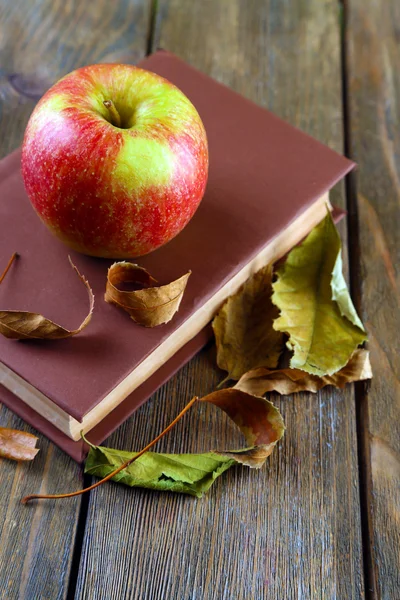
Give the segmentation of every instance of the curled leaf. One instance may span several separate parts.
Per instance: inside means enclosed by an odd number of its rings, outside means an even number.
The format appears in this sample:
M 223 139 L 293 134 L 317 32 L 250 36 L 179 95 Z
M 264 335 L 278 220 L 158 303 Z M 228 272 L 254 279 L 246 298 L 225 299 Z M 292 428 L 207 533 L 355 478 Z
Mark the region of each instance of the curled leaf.
M 289 334 L 288 346 L 294 353 L 289 366 L 320 376 L 331 375 L 344 367 L 357 347 L 365 341 L 366 335 L 360 320 L 351 301 L 342 273 L 341 244 L 339 235 L 329 213 L 321 223 L 313 229 L 304 241 L 290 252 L 285 262 L 277 271 L 277 280 L 273 285 L 272 301 L 280 310 L 280 317 L 274 321 L 274 329 Z
M 92 316 L 94 305 L 94 296 L 86 277 L 82 276 L 69 257 L 69 262 L 76 273 L 85 286 L 88 292 L 90 306 L 88 315 L 77 329 L 70 331 L 39 314 L 25 311 L 16 311 L 10 310 L 4 311 L 0 311 L 0 333 L 7 338 L 12 339 L 24 340 L 29 339 L 41 339 L 52 340 L 68 338 L 78 334 L 89 324 Z
M 259 469 L 284 433 L 284 424 L 278 409 L 270 402 L 263 398 L 259 398 L 237 389 L 224 389 L 211 393 L 198 401 L 212 403 L 222 410 L 231 418 L 244 434 L 248 447 L 242 450 L 220 450 L 199 454 L 166 454 L 147 452 L 111 478 L 132 487 L 141 487 L 155 490 L 185 493 L 200 497 L 207 491 L 218 476 L 235 464 L 240 464 Z M 105 477 L 138 454 L 103 447 L 91 446 L 85 466 L 85 472 L 100 477 Z
M 263 368 L 252 370 L 241 377 L 234 389 L 239 389 L 248 393 L 255 394 L 260 396 L 268 392 L 276 391 L 281 394 L 286 395 L 303 391 L 316 392 L 326 386 L 331 385 L 342 389 L 348 383 L 370 379 L 372 374 L 368 351 L 364 349 L 357 349 L 352 356 L 346 366 L 334 374 L 320 377 L 316 375 L 306 373 L 305 371 L 298 369 L 290 369 L 270 370 Z
M 33 459 L 40 450 L 35 447 L 38 439 L 36 436 L 26 432 L 0 427 L 0 457 L 18 461 L 29 461 Z
M 228 379 L 238 380 L 245 373 L 251 369 L 262 367 L 276 368 L 284 344 L 284 337 L 282 333 L 273 329 L 273 320 L 278 317 L 279 311 L 272 303 L 271 299 L 272 291 L 272 265 L 267 265 L 249 278 L 241 287 L 238 292 L 227 299 L 215 317 L 212 324 L 216 340 L 217 350 L 217 363 L 220 368 L 228 372 Z
M 228 388 L 211 393 L 200 400 L 214 404 L 228 415 L 240 429 L 244 436 L 248 447 L 242 450 L 215 451 L 219 454 L 252 468 L 261 468 L 267 458 L 272 452 L 277 442 L 283 437 L 285 429 L 284 423 L 280 412 L 272 403 L 265 399 L 234 388 Z
M 157 282 L 144 268 L 132 263 L 122 261 L 113 264 L 108 271 L 105 298 L 106 302 L 110 303 L 126 311 L 135 322 L 146 327 L 153 327 L 170 321 L 179 308 L 190 274 L 189 272 L 178 279 L 166 285 L 156 287 Z M 130 291 L 119 290 L 117 286 L 127 283 L 141 285 L 144 289 Z
M 213 392 L 198 401 L 203 402 L 207 402 L 213 404 L 225 412 L 239 428 L 244 436 L 248 446 L 271 447 L 271 451 L 278 440 L 283 436 L 285 428 L 280 412 L 273 404 L 264 398 L 256 396 L 235 388 L 228 388 Z M 272 452 L 268 451 L 265 458 Z

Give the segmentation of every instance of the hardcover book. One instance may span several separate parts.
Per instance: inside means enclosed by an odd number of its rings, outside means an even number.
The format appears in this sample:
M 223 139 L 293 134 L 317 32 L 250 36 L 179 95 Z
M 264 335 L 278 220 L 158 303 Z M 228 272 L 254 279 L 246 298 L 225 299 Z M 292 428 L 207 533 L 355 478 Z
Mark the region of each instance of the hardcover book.
M 20 172 L 20 150 L 0 161 L 0 272 L 14 251 L 20 254 L 0 288 L 0 309 L 35 311 L 68 328 L 75 329 L 87 314 L 87 292 L 69 265 L 68 255 L 89 281 L 96 298 L 92 321 L 83 332 L 72 338 L 56 341 L 13 341 L 0 336 L 0 400 L 80 462 L 85 456 L 86 446 L 79 436 L 82 429 L 91 442 L 99 444 L 204 345 L 210 337 L 209 323 L 223 301 L 238 289 L 250 275 L 267 263 L 279 259 L 304 237 L 326 214 L 329 190 L 353 167 L 353 163 L 165 51 L 160 51 L 140 62 L 140 66 L 165 77 L 182 89 L 196 107 L 205 125 L 209 143 L 210 163 L 209 178 L 204 198 L 190 223 L 175 239 L 154 252 L 134 261 L 147 269 L 162 284 L 174 280 L 188 271 L 192 271 L 179 311 L 170 323 L 151 329 L 135 324 L 126 313 L 103 301 L 107 271 L 112 261 L 92 258 L 72 252 L 51 235 L 35 214 L 27 198 Z

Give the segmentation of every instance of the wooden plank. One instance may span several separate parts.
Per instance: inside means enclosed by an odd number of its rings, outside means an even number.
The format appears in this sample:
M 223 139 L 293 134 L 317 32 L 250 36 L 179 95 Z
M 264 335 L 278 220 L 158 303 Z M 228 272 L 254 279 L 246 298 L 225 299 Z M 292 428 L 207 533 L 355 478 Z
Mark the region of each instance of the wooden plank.
M 0 7 L 0 157 L 4 156 L 20 144 L 27 121 L 36 101 L 49 85 L 65 73 L 80 65 L 102 61 L 135 60 L 145 54 L 150 14 L 150 0 L 138 0 L 134 3 L 122 0 L 111 3 L 103 0 L 91 3 L 44 0 L 23 0 L 18 2 L 5 2 Z M 20 464 L 0 459 L 0 597 L 23 600 L 66 598 L 80 506 L 80 499 L 54 503 L 38 503 L 24 507 L 18 502 L 23 496 L 33 492 L 54 493 L 58 491 L 79 489 L 82 485 L 82 471 L 78 466 L 44 438 L 40 437 L 40 452 L 32 464 Z M 0 404 L 0 425 L 20 429 L 32 430 Z
M 145 55 L 150 24 L 151 0 L 123 0 L 87 2 L 54 0 L 21 0 L 1 4 L 0 11 L 1 42 L 0 47 L 0 91 L 1 107 L 0 122 L 2 135 L 1 148 L 2 157 L 21 143 L 25 126 L 35 103 L 47 88 L 62 76 L 80 66 L 100 62 L 134 62 Z
M 41 436 L 38 445 L 40 452 L 32 463 L 21 463 L 0 459 L 0 578 L 3 597 L 27 599 L 38 598 L 64 598 L 68 585 L 68 581 L 80 504 L 79 498 L 67 503 L 46 503 L 24 506 L 20 504 L 21 497 L 33 493 L 57 493 L 63 489 L 72 490 L 79 489 L 82 485 L 81 469 L 62 452 Z M 0 426 L 15 428 L 37 433 L 0 404 Z
M 220 478 L 204 499 L 151 493 L 111 484 L 97 489 L 91 497 L 76 598 L 122 598 L 221 599 L 363 598 L 363 582 L 359 515 L 354 396 L 350 388 L 343 393 L 326 390 L 317 396 L 303 395 L 282 400 L 273 397 L 282 410 L 288 427 L 286 438 L 263 471 L 233 469 Z M 283 2 L 232 0 L 193 2 L 159 0 L 154 46 L 169 49 L 199 68 L 290 121 L 342 152 L 342 133 L 339 4 L 335 1 Z M 212 391 L 224 375 L 216 369 L 213 345 L 193 360 L 106 442 L 109 446 L 138 450 L 165 427 L 191 397 Z M 215 447 L 234 447 L 241 443 L 227 422 L 208 407 L 197 407 L 157 449 L 161 451 L 200 451 Z M 344 205 L 343 187 L 339 185 L 334 194 L 334 202 Z
M 350 141 L 352 154 L 361 166 L 356 178 L 357 192 L 354 198 L 354 221 L 358 218 L 359 232 L 358 247 L 354 248 L 355 268 L 358 268 L 358 291 L 361 296 L 362 313 L 368 330 L 374 376 L 370 390 L 360 390 L 360 412 L 366 452 L 366 489 L 369 512 L 369 583 L 377 598 L 387 600 L 399 597 L 400 583 L 400 371 L 399 359 L 400 345 L 398 332 L 400 327 L 399 294 L 400 274 L 400 138 L 399 134 L 400 114 L 400 3 L 396 0 L 379 3 L 372 0 L 353 0 L 349 3 L 347 37 L 350 114 Z

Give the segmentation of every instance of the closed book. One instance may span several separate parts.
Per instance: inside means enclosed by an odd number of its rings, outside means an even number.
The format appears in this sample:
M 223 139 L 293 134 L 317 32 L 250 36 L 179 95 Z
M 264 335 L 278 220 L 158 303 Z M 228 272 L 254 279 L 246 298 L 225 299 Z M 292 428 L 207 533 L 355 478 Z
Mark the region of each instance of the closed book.
M 20 171 L 20 150 L 0 161 L 0 272 L 14 251 L 20 255 L 0 287 L 0 310 L 26 310 L 42 314 L 67 328 L 76 329 L 88 311 L 87 292 L 69 265 L 68 255 L 88 280 L 95 295 L 95 310 L 89 326 L 76 337 L 55 341 L 38 340 L 16 341 L 0 337 L 0 400 L 80 462 L 85 456 L 86 446 L 80 436 L 81 430 L 88 432 L 88 439 L 96 444 L 102 441 L 210 339 L 210 321 L 224 299 L 237 290 L 251 274 L 265 264 L 279 259 L 305 236 L 326 214 L 330 189 L 354 166 L 352 162 L 165 51 L 160 51 L 140 62 L 140 66 L 165 77 L 182 89 L 196 107 L 205 125 L 209 143 L 210 167 L 206 193 L 196 213 L 185 229 L 167 245 L 135 261 L 146 269 L 162 284 L 174 280 L 188 271 L 192 272 L 178 312 L 169 323 L 151 329 L 135 324 L 126 313 L 103 301 L 107 271 L 113 261 L 89 257 L 70 251 L 49 232 L 35 214 L 26 195 Z

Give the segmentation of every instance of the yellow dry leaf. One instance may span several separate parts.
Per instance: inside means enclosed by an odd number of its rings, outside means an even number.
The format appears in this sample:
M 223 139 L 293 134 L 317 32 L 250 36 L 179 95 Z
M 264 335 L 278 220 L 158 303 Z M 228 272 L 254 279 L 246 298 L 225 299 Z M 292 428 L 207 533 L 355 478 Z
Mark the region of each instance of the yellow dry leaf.
M 353 354 L 346 366 L 334 374 L 320 377 L 313 374 L 309 374 L 302 370 L 298 369 L 290 369 L 270 370 L 263 368 L 252 370 L 242 376 L 234 387 L 250 394 L 261 396 L 268 392 L 276 391 L 281 394 L 286 395 L 302 391 L 316 392 L 322 388 L 329 385 L 342 388 L 348 383 L 372 378 L 372 372 L 369 357 L 369 352 L 364 349 L 357 349 Z
M 329 212 L 324 220 L 316 226 L 300 245 L 291 250 L 285 262 L 277 271 L 277 280 L 273 285 L 272 301 L 280 309 L 280 317 L 273 322 L 275 330 L 289 334 L 287 345 L 293 352 L 290 366 L 320 376 L 331 375 L 344 367 L 357 347 L 366 340 L 366 333 L 353 305 L 342 273 L 341 240 Z
M 272 303 L 271 299 L 272 289 L 271 285 L 272 275 L 272 265 L 267 265 L 252 276 L 242 285 L 238 292 L 227 299 L 215 317 L 212 324 L 216 340 L 218 366 L 229 373 L 228 379 L 238 380 L 245 373 L 251 369 L 262 367 L 276 368 L 284 344 L 284 337 L 282 333 L 274 330 L 272 324 L 279 314 L 278 310 Z

